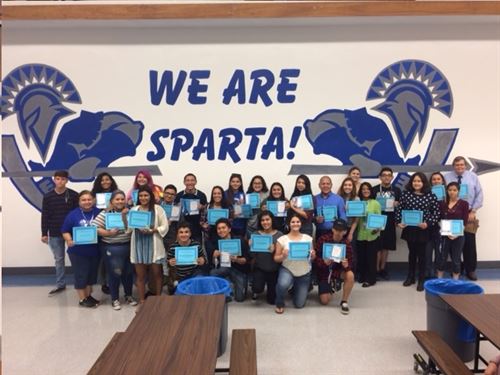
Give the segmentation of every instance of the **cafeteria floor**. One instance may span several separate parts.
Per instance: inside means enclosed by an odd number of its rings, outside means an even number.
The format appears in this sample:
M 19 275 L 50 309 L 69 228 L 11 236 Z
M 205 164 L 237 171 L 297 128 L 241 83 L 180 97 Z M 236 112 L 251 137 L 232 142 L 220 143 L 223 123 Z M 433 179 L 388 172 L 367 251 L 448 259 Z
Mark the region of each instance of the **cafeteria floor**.
M 229 331 L 236 328 L 256 328 L 258 371 L 259 375 L 335 375 L 354 374 L 367 375 L 414 374 L 412 353 L 422 352 L 410 330 L 426 328 L 426 310 L 425 293 L 417 293 L 414 286 L 405 288 L 401 285 L 403 274 L 395 275 L 394 281 L 383 281 L 370 288 L 362 288 L 356 283 L 349 302 L 351 310 L 349 315 L 341 315 L 339 305 L 339 293 L 335 294 L 329 306 L 319 306 L 316 288 L 309 295 L 306 307 L 302 309 L 294 309 L 289 298 L 284 315 L 276 315 L 273 307 L 266 304 L 262 298 L 255 303 L 249 299 L 242 303 L 230 302 L 229 307 Z M 87 309 L 78 307 L 76 293 L 69 287 L 65 292 L 53 297 L 47 297 L 52 278 L 48 276 L 3 276 L 3 289 L 2 365 L 4 374 L 22 375 L 27 374 L 73 375 L 86 373 L 116 331 L 124 331 L 135 314 L 135 308 L 124 304 L 121 311 L 114 311 L 110 305 L 110 299 L 99 291 L 94 296 L 102 299 L 103 304 L 96 309 Z M 500 271 L 491 269 L 478 271 L 479 283 L 487 293 L 500 293 Z M 487 359 L 497 353 L 490 343 L 481 343 L 481 352 Z M 218 367 L 228 367 L 230 340 L 226 352 L 218 360 Z

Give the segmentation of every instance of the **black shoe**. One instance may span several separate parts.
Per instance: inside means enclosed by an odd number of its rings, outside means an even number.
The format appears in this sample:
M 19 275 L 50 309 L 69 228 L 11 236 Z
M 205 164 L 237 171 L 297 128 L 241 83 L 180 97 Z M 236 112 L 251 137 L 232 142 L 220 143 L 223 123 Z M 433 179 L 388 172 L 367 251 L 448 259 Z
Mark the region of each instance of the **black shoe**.
M 419 280 L 417 286 L 416 290 L 420 292 L 424 290 L 424 280 Z
M 93 297 L 94 296 L 89 295 L 87 298 L 89 299 L 97 305 L 101 304 L 99 303 L 101 302 Z
M 110 290 L 109 286 L 104 284 L 103 286 L 102 284 L 101 290 L 104 294 L 108 294 L 108 295 L 110 294 Z
M 365 288 L 375 285 L 375 283 L 372 283 L 364 282 L 362 285 L 363 288 Z
M 473 281 L 477 281 L 478 279 L 476 274 L 473 270 L 472 272 L 468 272 L 467 275 L 466 275 L 469 280 Z
M 388 280 L 390 279 L 388 272 L 384 269 L 379 271 L 379 275 L 382 279 L 387 281 Z
M 96 308 L 97 306 L 97 304 L 88 297 L 84 299 L 79 301 L 79 305 L 82 307 L 91 308 Z
M 56 288 L 51 290 L 48 294 L 50 296 L 52 296 L 61 292 L 65 290 L 66 290 L 66 286 L 62 286 L 64 287 L 56 287 Z
M 403 286 L 407 287 L 413 284 L 415 284 L 415 278 L 409 276 L 403 283 Z

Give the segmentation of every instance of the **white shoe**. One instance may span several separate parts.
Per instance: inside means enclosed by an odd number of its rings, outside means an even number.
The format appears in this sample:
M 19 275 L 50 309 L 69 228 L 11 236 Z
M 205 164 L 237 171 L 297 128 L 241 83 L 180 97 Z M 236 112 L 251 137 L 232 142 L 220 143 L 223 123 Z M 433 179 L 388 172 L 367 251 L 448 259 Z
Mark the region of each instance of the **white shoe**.
M 135 306 L 139 303 L 131 296 L 125 296 L 125 299 L 126 303 L 130 305 L 131 306 Z
M 112 303 L 112 308 L 117 311 L 121 309 L 121 305 L 119 300 L 114 300 Z

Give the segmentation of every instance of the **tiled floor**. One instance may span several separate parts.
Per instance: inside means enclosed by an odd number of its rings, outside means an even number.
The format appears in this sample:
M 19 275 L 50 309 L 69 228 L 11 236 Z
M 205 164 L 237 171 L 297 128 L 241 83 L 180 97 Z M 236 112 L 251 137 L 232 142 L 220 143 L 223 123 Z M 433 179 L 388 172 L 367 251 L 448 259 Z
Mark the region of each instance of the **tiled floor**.
M 410 330 L 426 328 L 426 309 L 425 294 L 416 292 L 414 288 L 403 288 L 399 280 L 379 283 L 374 287 L 365 289 L 355 286 L 350 303 L 351 312 L 348 316 L 340 315 L 338 294 L 328 307 L 319 306 L 316 292 L 311 292 L 306 307 L 300 311 L 289 307 L 281 317 L 274 313 L 273 308 L 262 301 L 258 302 L 229 303 L 229 330 L 236 328 L 257 328 L 257 352 L 259 375 L 346 374 L 384 375 L 389 374 L 413 374 L 412 354 L 420 350 Z M 4 374 L 72 374 L 85 374 L 115 332 L 125 330 L 134 315 L 134 308 L 125 305 L 121 311 L 112 311 L 108 297 L 98 309 L 88 310 L 78 307 L 76 293 L 70 289 L 58 296 L 47 298 L 50 285 L 36 286 L 19 285 L 15 278 L 4 278 L 3 301 L 3 329 L 2 358 Z M 487 293 L 500 293 L 500 280 L 498 272 L 488 271 L 488 278 L 482 277 L 479 283 Z M 489 344 L 482 344 L 482 352 L 487 358 L 497 351 Z M 229 357 L 227 351 L 218 361 L 218 367 L 227 367 Z M 95 297 L 101 297 L 101 293 L 97 292 Z

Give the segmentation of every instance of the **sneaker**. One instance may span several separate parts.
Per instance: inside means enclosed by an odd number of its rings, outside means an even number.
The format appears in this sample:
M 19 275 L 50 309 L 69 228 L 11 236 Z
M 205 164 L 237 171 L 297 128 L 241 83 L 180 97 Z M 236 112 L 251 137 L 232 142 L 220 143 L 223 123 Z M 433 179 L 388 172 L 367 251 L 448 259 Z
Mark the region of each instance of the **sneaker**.
M 121 309 L 121 305 L 119 300 L 114 300 L 112 303 L 112 308 L 117 311 Z
M 109 286 L 104 284 L 104 285 L 101 286 L 101 290 L 104 294 L 108 294 L 108 295 L 110 294 L 110 290 Z
M 64 287 L 57 287 L 51 290 L 48 294 L 50 296 L 52 296 L 61 292 L 65 290 L 66 288 L 66 286 L 62 286 Z
M 79 301 L 79 306 L 89 308 L 96 308 L 97 306 L 97 304 L 88 297 L 84 299 Z
M 125 301 L 128 305 L 133 306 L 139 305 L 138 304 L 138 302 L 131 296 L 125 296 Z
M 101 304 L 100 303 L 100 301 L 96 299 L 91 295 L 90 294 L 87 298 L 89 299 L 97 305 Z
M 341 313 L 345 315 L 349 314 L 349 312 L 350 310 L 347 302 L 343 301 L 342 303 L 341 301 Z
M 252 298 L 251 296 L 252 301 L 256 301 L 258 297 L 257 294 L 258 293 L 252 293 Z

